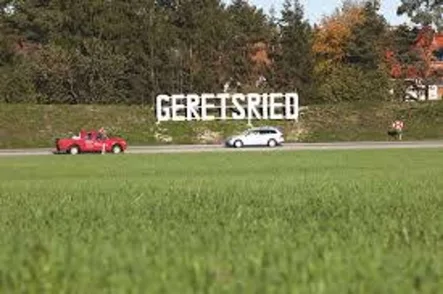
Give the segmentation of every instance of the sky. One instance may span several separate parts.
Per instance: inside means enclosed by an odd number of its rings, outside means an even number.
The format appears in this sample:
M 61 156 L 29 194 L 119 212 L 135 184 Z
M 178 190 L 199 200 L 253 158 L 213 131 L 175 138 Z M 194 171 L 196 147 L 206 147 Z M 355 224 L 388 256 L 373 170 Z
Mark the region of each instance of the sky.
M 319 22 L 319 21 L 325 13 L 326 15 L 330 14 L 337 8 L 341 6 L 342 0 L 301 0 L 302 5 L 304 6 L 305 16 L 312 23 Z M 397 25 L 409 20 L 405 17 L 400 17 L 396 16 L 396 12 L 398 5 L 399 7 L 400 0 L 381 0 L 381 7 L 380 11 L 391 25 Z M 283 0 L 249 0 L 251 4 L 264 9 L 267 13 L 272 5 L 275 7 L 276 11 L 280 10 L 282 6 Z

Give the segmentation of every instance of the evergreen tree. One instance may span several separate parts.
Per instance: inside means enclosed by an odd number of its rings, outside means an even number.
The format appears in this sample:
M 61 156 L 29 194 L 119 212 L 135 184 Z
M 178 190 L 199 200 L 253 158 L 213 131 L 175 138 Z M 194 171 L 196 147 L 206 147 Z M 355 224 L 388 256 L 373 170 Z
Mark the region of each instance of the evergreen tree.
M 368 1 L 364 3 L 363 14 L 363 21 L 355 25 L 351 30 L 351 37 L 345 49 L 345 57 L 344 62 L 357 65 L 368 70 L 374 70 L 378 68 L 383 61 L 387 42 L 387 28 L 388 26 L 385 19 L 381 16 L 378 13 L 379 6 L 377 1 Z
M 246 0 L 235 0 L 227 7 L 227 15 L 229 22 L 227 23 L 229 36 L 226 40 L 225 47 L 227 58 L 224 68 L 226 74 L 223 78 L 233 86 L 238 83 L 244 86 L 253 85 L 258 78 L 257 75 L 264 74 L 263 69 L 257 69 L 252 59 L 254 53 L 254 49 L 261 44 L 269 45 L 272 38 L 272 29 L 269 25 L 267 17 L 262 10 L 250 5 Z
M 166 27 L 161 7 L 155 6 L 153 0 L 141 2 L 137 0 L 105 2 L 99 0 L 86 2 L 53 0 L 45 1 L 30 0 L 16 3 L 13 16 L 5 23 L 19 35 L 25 44 L 36 43 L 42 47 L 28 59 L 28 64 L 35 69 L 33 77 L 41 102 L 52 103 L 56 102 L 71 103 L 140 103 L 151 100 L 147 95 L 154 96 L 158 88 L 158 80 L 168 80 L 169 72 L 161 73 L 167 71 L 170 58 L 167 48 L 171 44 L 169 36 L 173 34 Z M 161 64 L 158 62 L 162 57 L 165 62 Z M 156 55 L 156 48 L 162 53 Z
M 181 64 L 181 92 L 194 92 L 217 91 L 221 81 L 219 77 L 221 74 L 221 65 L 220 61 L 223 57 L 222 54 L 225 41 L 229 37 L 226 22 L 226 14 L 220 0 L 182 0 L 177 10 L 173 15 L 173 24 L 177 31 L 178 41 L 178 46 Z
M 312 30 L 308 22 L 304 18 L 303 8 L 298 0 L 285 0 L 281 13 L 280 30 L 280 36 L 279 40 L 280 46 L 279 50 L 275 56 L 275 69 L 277 78 L 275 82 L 277 88 L 283 91 L 295 91 L 299 94 L 301 103 L 305 104 L 315 98 L 313 73 L 315 64 L 312 49 L 313 36 L 312 35 Z

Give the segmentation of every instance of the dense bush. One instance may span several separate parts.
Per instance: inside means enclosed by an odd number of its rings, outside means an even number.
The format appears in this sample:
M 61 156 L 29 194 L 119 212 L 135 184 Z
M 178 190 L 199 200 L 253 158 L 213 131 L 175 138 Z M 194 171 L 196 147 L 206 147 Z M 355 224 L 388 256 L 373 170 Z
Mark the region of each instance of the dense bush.
M 319 89 L 319 99 L 323 101 L 332 102 L 372 101 L 384 101 L 393 99 L 389 91 L 393 85 L 383 71 L 377 70 L 365 71 L 356 66 L 347 65 L 349 66 L 338 66 L 332 69 L 330 74 L 326 77 Z

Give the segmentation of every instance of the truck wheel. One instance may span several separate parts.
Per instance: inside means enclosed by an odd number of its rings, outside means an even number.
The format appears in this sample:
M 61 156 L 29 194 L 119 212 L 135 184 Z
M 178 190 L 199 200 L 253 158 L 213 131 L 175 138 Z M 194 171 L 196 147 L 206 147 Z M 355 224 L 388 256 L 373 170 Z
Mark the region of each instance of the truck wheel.
M 71 155 L 75 155 L 79 153 L 79 149 L 78 146 L 72 146 L 71 148 L 70 146 L 69 152 Z
M 118 145 L 114 145 L 112 148 L 112 153 L 117 154 L 121 153 L 122 151 L 122 147 L 121 149 L 120 145 L 116 144 Z

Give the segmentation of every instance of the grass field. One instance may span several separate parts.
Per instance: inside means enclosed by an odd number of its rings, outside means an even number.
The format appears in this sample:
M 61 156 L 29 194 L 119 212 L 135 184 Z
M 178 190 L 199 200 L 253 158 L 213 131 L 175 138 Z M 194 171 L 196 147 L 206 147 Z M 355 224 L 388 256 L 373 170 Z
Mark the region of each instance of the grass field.
M 443 150 L 390 150 L 386 151 L 344 151 L 147 155 L 99 155 L 4 158 L 0 159 L 0 293 L 290 293 L 438 293 L 443 287 Z

